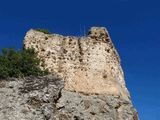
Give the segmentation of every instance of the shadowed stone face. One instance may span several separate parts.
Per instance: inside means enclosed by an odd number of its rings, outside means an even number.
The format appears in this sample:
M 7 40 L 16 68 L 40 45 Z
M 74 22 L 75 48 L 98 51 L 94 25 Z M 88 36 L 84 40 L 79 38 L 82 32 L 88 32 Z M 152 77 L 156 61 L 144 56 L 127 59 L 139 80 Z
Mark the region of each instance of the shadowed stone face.
M 122 96 L 127 99 L 129 96 L 128 92 L 126 88 L 122 70 L 121 68 L 120 61 L 118 54 L 112 42 L 106 29 L 102 27 L 93 27 L 88 31 L 88 36 L 79 38 L 71 36 L 64 36 L 55 34 L 51 35 L 45 34 L 34 30 L 30 30 L 25 36 L 24 45 L 25 48 L 34 48 L 38 54 L 38 55 L 43 61 L 43 67 L 48 68 L 50 72 L 58 75 L 62 77 L 65 81 L 65 89 L 70 91 L 74 91 L 81 92 L 89 94 L 110 94 L 118 96 Z

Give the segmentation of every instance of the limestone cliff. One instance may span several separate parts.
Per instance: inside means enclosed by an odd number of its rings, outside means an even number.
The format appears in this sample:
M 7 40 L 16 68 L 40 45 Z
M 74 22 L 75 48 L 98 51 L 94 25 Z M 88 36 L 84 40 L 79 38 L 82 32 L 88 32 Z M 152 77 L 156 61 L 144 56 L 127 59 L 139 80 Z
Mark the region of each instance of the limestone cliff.
M 83 37 L 64 36 L 56 34 L 46 34 L 33 30 L 28 31 L 25 37 L 24 42 L 24 48 L 34 48 L 38 55 L 38 57 L 42 59 L 41 68 L 48 68 L 52 75 L 41 77 L 34 77 L 30 76 L 23 79 L 17 79 L 15 78 L 7 80 L 0 80 L 0 120 L 138 120 L 138 116 L 136 111 L 133 106 L 131 101 L 130 96 L 125 84 L 123 72 L 120 63 L 120 59 L 118 54 L 114 46 L 106 29 L 101 27 L 92 27 L 89 31 L 87 36 Z

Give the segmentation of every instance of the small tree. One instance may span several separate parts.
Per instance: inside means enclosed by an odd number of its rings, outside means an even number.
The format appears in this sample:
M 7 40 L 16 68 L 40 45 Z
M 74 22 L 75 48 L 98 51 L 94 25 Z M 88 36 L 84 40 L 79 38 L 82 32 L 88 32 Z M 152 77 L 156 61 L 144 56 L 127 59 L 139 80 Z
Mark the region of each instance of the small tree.
M 26 49 L 18 51 L 16 51 L 13 49 L 8 49 L 4 48 L 3 50 L 2 48 L 2 53 L 0 55 L 0 78 L 17 77 L 23 77 L 32 75 L 35 76 L 39 76 L 48 74 L 48 70 L 47 69 L 43 70 L 41 70 L 39 66 L 40 64 L 40 59 L 37 58 L 37 54 L 35 53 L 34 49 Z

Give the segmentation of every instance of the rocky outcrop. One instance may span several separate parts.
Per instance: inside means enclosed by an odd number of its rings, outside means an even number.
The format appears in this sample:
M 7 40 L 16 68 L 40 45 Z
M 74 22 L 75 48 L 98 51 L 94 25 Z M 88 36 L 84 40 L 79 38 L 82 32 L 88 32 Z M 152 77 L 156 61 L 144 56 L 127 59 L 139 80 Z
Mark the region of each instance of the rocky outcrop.
M 120 59 L 118 54 L 112 42 L 107 30 L 102 27 L 98 28 L 93 26 L 89 31 L 87 36 L 83 37 L 64 36 L 56 34 L 46 34 L 33 30 L 28 31 L 25 37 L 24 42 L 24 48 L 34 48 L 38 56 L 42 61 L 40 65 L 41 69 L 46 68 L 50 71 L 51 75 L 46 76 L 42 77 L 34 77 L 30 76 L 23 79 L 17 79 L 15 78 L 7 80 L 0 80 L 0 120 L 138 120 L 138 115 L 132 104 L 129 93 L 126 87 L 122 67 L 121 69 Z
M 29 77 L 22 79 L 18 79 L 0 80 L 0 120 L 138 120 L 137 114 L 135 110 L 132 105 L 131 101 L 128 101 L 120 97 L 109 95 L 102 94 L 96 95 L 92 95 L 69 91 L 64 89 L 64 81 L 59 78 L 50 75 L 43 77 Z
M 50 118 L 52 117 L 55 109 L 56 109 L 55 104 L 58 99 L 59 99 L 61 92 L 62 87 L 63 89 L 63 81 L 56 77 L 50 76 L 46 76 L 48 77 L 28 77 L 24 79 L 17 79 L 1 80 L 0 83 L 0 120 L 55 120 Z

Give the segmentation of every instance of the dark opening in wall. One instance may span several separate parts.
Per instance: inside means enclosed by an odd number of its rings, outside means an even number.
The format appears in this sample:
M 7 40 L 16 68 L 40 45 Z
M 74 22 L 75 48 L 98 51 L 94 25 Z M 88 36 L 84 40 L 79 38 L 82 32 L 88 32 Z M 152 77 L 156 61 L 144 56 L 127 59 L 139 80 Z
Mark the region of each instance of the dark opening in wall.
M 49 37 L 45 37 L 45 40 L 49 39 L 47 38 Z
M 42 49 L 40 50 L 44 52 L 46 50 Z
M 103 78 L 107 78 L 107 75 L 103 75 Z
M 63 49 L 63 53 L 66 54 L 68 51 L 65 49 Z
M 105 52 L 106 50 L 109 54 L 110 53 L 110 49 L 105 48 Z
M 80 62 L 84 61 L 82 60 L 84 59 L 79 59 Z

